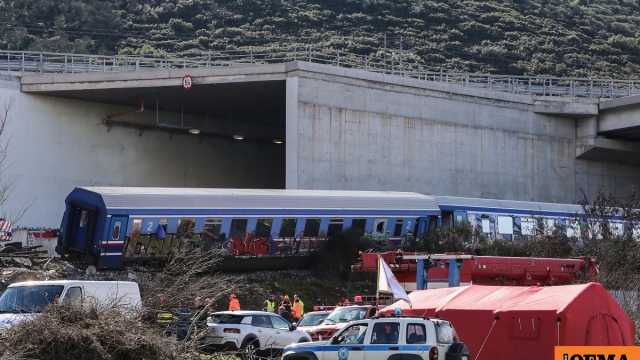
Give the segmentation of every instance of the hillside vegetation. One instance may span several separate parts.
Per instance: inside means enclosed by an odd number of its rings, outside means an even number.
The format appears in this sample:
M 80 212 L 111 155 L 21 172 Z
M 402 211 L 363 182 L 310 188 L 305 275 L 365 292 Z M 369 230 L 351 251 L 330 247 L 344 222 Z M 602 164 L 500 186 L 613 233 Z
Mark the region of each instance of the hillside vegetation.
M 443 68 L 454 71 L 523 75 L 546 75 L 597 78 L 636 79 L 640 65 L 640 3 L 635 0 L 249 0 L 120 0 L 109 1 L 88 0 L 0 0 L 0 49 L 100 54 L 132 54 L 185 56 L 216 50 L 251 49 L 297 45 L 322 47 L 364 55 L 394 56 L 432 68 Z

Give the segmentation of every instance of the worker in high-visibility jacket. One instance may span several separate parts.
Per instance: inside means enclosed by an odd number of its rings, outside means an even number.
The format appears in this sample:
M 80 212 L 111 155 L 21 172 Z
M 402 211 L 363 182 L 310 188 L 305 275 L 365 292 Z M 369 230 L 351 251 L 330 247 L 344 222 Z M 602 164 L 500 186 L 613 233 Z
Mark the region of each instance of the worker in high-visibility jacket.
M 277 310 L 276 309 L 275 295 L 271 294 L 269 298 L 265 300 L 263 307 L 263 311 L 267 311 L 268 312 L 273 313 Z
M 292 317 L 296 320 L 293 320 L 297 322 L 303 316 L 304 310 L 304 303 L 299 299 L 298 295 L 294 295 L 294 299 L 292 309 Z
M 163 335 L 168 336 L 166 337 L 172 336 L 173 332 L 174 314 L 166 309 L 168 300 L 164 296 L 161 300 L 161 309 L 157 312 L 156 317 L 156 322 L 163 330 Z

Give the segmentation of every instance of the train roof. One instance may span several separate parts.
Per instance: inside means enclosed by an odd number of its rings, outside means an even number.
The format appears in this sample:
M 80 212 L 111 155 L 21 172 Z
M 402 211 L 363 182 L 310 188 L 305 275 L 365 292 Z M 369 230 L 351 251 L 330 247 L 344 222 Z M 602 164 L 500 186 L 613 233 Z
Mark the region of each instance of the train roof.
M 73 190 L 67 198 L 67 202 L 78 202 L 112 210 L 121 209 L 206 209 L 270 209 L 279 210 L 294 209 L 355 210 L 398 210 L 414 212 L 419 216 L 424 214 L 439 215 L 440 211 L 438 205 L 433 197 L 411 192 L 370 191 L 318 190 L 269 189 L 231 189 L 209 188 L 170 188 L 148 187 L 81 187 Z
M 533 202 L 509 200 L 487 199 L 459 197 L 445 196 L 433 196 L 442 211 L 447 211 L 460 210 L 493 213 L 536 215 L 567 215 L 580 214 L 584 213 L 581 205 L 555 203 Z

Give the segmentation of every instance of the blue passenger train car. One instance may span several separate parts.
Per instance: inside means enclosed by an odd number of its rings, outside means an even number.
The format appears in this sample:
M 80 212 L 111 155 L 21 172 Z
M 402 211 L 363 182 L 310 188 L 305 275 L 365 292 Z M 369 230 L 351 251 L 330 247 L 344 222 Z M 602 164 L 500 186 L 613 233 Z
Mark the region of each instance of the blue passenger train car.
M 598 226 L 590 226 L 588 218 L 585 214 L 581 205 L 505 200 L 471 198 L 444 196 L 434 196 L 441 212 L 441 216 L 436 226 L 447 226 L 458 223 L 465 222 L 477 228 L 491 240 L 502 239 L 511 241 L 524 237 L 530 237 L 558 232 L 562 233 L 571 239 L 585 236 L 598 238 L 602 236 Z M 609 220 L 609 226 L 614 235 L 621 235 L 631 224 L 627 224 L 618 216 L 614 216 Z M 632 229 L 635 235 L 640 235 L 637 229 Z
M 56 252 L 64 258 L 103 268 L 118 268 L 130 261 L 158 261 L 190 251 L 205 251 L 214 247 L 221 247 L 226 255 L 248 255 L 254 258 L 308 254 L 319 248 L 335 233 L 351 228 L 378 240 L 386 240 L 389 244 L 399 246 L 403 237 L 410 233 L 418 236 L 434 226 L 441 213 L 434 197 L 408 192 L 293 190 L 113 187 L 81 187 L 73 190 L 66 199 L 66 209 L 63 216 Z

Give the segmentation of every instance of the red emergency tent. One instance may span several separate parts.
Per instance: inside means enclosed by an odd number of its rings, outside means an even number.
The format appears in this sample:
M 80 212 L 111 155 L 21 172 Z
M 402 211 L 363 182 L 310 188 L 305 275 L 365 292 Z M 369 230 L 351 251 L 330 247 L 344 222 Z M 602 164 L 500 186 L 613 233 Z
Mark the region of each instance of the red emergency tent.
M 553 359 L 555 345 L 575 346 L 584 345 L 634 345 L 635 325 L 605 288 L 595 282 L 587 284 L 541 287 L 490 286 L 474 285 L 463 287 L 413 291 L 409 296 L 412 302 L 412 309 L 405 301 L 399 301 L 381 310 L 385 313 L 393 312 L 398 307 L 402 308 L 403 313 L 447 319 L 452 322 L 461 339 L 469 348 L 471 359 L 485 360 L 506 359 L 530 360 Z

